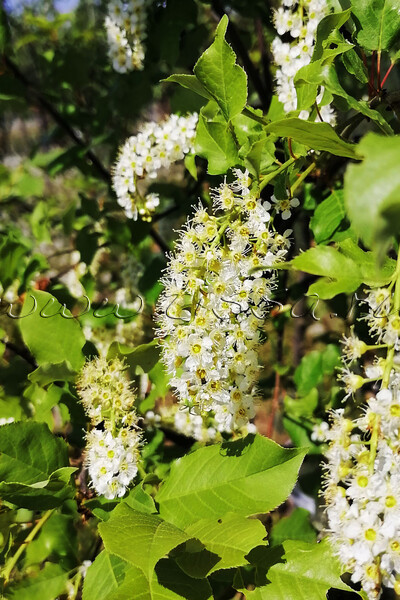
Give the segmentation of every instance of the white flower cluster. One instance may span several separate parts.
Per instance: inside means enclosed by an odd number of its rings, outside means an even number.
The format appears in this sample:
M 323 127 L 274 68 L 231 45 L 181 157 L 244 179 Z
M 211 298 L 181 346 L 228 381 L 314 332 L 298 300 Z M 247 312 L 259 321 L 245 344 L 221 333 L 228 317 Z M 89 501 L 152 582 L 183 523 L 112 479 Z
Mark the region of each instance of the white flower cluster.
M 370 333 L 376 337 L 378 342 L 376 346 L 366 344 L 351 331 L 350 336 L 344 338 L 343 359 L 345 366 L 340 377 L 349 396 L 366 383 L 382 380 L 382 389 L 367 399 L 359 417 L 353 420 L 345 418 L 343 409 L 333 412 L 333 423 L 326 436 L 330 443 L 326 456 L 328 460 L 325 481 L 325 497 L 330 535 L 340 559 L 354 582 L 361 582 L 362 588 L 371 600 L 381 597 L 383 586 L 393 589 L 400 596 L 400 473 L 400 377 L 398 371 L 398 358 L 400 321 L 391 286 L 370 290 L 366 299 L 369 309 L 365 319 L 369 325 Z M 368 351 L 381 348 L 386 345 L 387 359 L 375 357 L 374 364 L 365 367 L 365 378 L 351 370 L 351 365 Z
M 379 343 L 393 345 L 396 351 L 400 351 L 400 317 L 398 313 L 391 310 L 391 291 L 387 288 L 379 288 L 371 291 L 367 294 L 366 301 L 369 308 L 369 312 L 366 318 L 367 323 L 370 329 L 371 334 L 376 336 Z
M 214 208 L 212 215 L 200 205 L 181 233 L 175 254 L 171 256 L 163 281 L 165 287 L 158 304 L 159 333 L 162 337 L 163 361 L 172 377 L 171 383 L 176 390 L 181 403 L 197 414 L 213 411 L 218 429 L 233 430 L 246 424 L 255 415 L 256 383 L 259 371 L 257 353 L 259 342 L 260 328 L 263 324 L 272 290 L 275 284 L 274 262 L 283 259 L 289 246 L 288 231 L 283 235 L 278 234 L 271 223 L 271 204 L 261 200 L 257 191 L 252 189 L 252 182 L 248 173 L 236 169 L 236 180 L 231 184 L 224 183 L 212 193 Z
M 364 301 L 368 307 L 368 313 L 359 320 L 366 320 L 370 335 L 375 337 L 379 346 L 393 346 L 395 351 L 400 351 L 400 317 L 398 311 L 392 311 L 392 292 L 390 287 L 366 290 L 367 294 Z M 364 369 L 365 377 L 358 374 L 351 368 L 352 363 L 358 360 L 369 350 L 374 349 L 373 345 L 369 346 L 357 337 L 352 330 L 349 336 L 344 336 L 343 342 L 343 357 L 344 367 L 339 377 L 344 385 L 347 396 L 352 395 L 366 383 L 370 381 L 382 379 L 384 364 L 384 360 L 376 357 L 373 365 L 367 365 Z
M 144 53 L 144 40 L 146 36 L 146 13 L 148 0 L 110 0 L 108 3 L 108 14 L 105 20 L 105 25 L 107 36 L 109 57 L 112 62 L 114 70 L 119 73 L 123 74 L 132 70 L 139 70 L 143 69 Z
M 188 409 L 177 404 L 159 407 L 159 414 L 149 410 L 144 417 L 151 427 L 163 425 L 167 427 L 171 427 L 178 433 L 187 437 L 192 438 L 199 442 L 206 443 L 214 443 L 222 440 L 221 433 L 226 432 L 221 425 L 216 423 L 210 412 L 203 416 L 192 412 Z M 252 423 L 248 423 L 240 429 L 240 433 L 244 436 L 251 433 L 256 433 L 256 426 Z
M 144 219 L 150 219 L 151 215 L 159 204 L 159 196 L 153 193 L 142 196 L 138 188 L 138 180 L 145 177 L 152 179 L 156 178 L 160 169 L 170 167 L 172 163 L 182 160 L 186 154 L 193 151 L 193 144 L 198 117 L 196 112 L 185 117 L 173 114 L 160 123 L 149 122 L 135 135 L 128 138 L 121 148 L 113 172 L 113 184 L 120 206 L 123 207 L 127 216 L 136 220 L 139 214 Z
M 353 581 L 360 583 L 370 599 L 379 598 L 382 592 L 382 585 L 394 589 L 400 594 L 400 466 L 398 458 L 400 451 L 400 397 L 397 384 L 390 389 L 383 389 L 367 401 L 364 415 L 353 422 L 343 416 L 343 409 L 335 412 L 328 438 L 331 442 L 327 455 L 328 460 L 325 495 L 330 533 L 341 561 L 347 570 L 351 572 Z
M 108 361 L 104 358 L 95 358 L 84 365 L 77 383 L 77 388 L 86 412 L 91 420 L 92 429 L 87 435 L 87 450 L 86 463 L 93 486 L 97 493 L 104 495 L 107 499 L 111 499 L 123 496 L 136 475 L 138 470 L 139 448 L 141 437 L 137 425 L 137 417 L 134 407 L 135 398 L 125 372 L 126 368 L 125 364 L 117 358 Z
M 224 427 L 224 423 L 217 423 L 212 417 L 206 418 L 196 413 L 192 413 L 190 409 L 179 407 L 181 408 L 175 409 L 174 422 L 174 429 L 187 437 L 191 437 L 200 442 L 214 442 L 222 439 L 220 434 L 224 432 L 231 432 L 229 427 L 227 431 Z M 241 427 L 241 434 L 244 436 L 250 433 L 256 433 L 256 426 L 252 423 L 247 423 Z
M 283 6 L 275 10 L 275 27 L 279 37 L 289 33 L 293 41 L 283 42 L 278 36 L 273 40 L 271 48 L 274 60 L 278 68 L 276 74 L 278 99 L 283 103 L 285 112 L 295 111 L 297 107 L 297 97 L 294 78 L 299 69 L 310 63 L 314 48 L 316 31 L 320 21 L 329 11 L 326 0 L 283 0 Z M 321 89 L 316 101 L 319 108 L 319 114 L 322 120 L 331 124 L 335 123 L 335 116 L 333 110 L 329 104 L 320 105 L 323 101 L 324 89 Z M 299 118 L 309 119 L 309 112 L 301 111 Z

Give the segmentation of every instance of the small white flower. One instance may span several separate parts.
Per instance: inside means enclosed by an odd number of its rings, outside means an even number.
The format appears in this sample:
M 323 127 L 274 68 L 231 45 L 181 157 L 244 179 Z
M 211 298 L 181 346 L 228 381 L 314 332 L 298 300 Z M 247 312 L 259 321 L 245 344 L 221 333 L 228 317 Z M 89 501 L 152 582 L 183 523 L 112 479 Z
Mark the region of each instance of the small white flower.
M 311 440 L 315 442 L 325 442 L 327 438 L 326 436 L 329 429 L 329 425 L 327 422 L 323 421 L 322 422 L 314 425 L 312 431 L 311 436 Z
M 295 198 L 287 198 L 279 200 L 274 196 L 272 196 L 271 199 L 275 206 L 276 213 L 282 213 L 281 216 L 283 220 L 288 220 L 291 216 L 291 209 L 298 207 L 300 203 L 298 199 L 294 197 Z

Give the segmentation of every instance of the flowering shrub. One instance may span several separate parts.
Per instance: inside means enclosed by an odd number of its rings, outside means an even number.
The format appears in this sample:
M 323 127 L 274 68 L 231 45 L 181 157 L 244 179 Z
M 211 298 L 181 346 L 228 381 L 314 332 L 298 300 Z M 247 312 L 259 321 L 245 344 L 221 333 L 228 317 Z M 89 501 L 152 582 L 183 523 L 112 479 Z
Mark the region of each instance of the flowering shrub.
M 82 0 L 67 16 L 39 1 L 19 10 L 8 4 L 0 13 L 3 166 L 0 171 L 0 195 L 3 227 L 0 242 L 1 357 L 0 362 L 0 581 L 2 598 L 13 600 L 130 600 L 134 599 L 203 600 L 243 596 L 247 600 L 393 599 L 400 596 L 400 295 L 399 104 L 400 12 L 397 0 L 305 0 L 261 1 L 180 0 L 92 3 Z

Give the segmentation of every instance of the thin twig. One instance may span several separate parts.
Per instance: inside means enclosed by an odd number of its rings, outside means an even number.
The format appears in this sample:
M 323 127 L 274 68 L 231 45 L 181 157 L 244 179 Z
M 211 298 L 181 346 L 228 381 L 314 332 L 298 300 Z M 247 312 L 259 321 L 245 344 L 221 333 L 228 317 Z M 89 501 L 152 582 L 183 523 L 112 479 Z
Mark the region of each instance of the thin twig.
M 8 56 L 4 55 L 3 58 L 6 65 L 13 74 L 24 86 L 26 90 L 27 99 L 32 100 L 47 111 L 58 125 L 64 130 L 77 146 L 85 150 L 85 156 L 91 163 L 103 181 L 104 181 L 111 187 L 112 180 L 110 172 L 92 150 L 88 148 L 89 144 L 84 138 L 82 133 L 73 127 L 69 123 L 52 103 L 46 97 L 41 94 L 13 61 Z M 163 252 L 168 252 L 169 248 L 158 232 L 152 227 L 149 233 L 152 238 Z
M 323 122 L 324 122 L 320 111 L 318 105 L 316 101 L 315 104 L 316 111 L 320 121 Z
M 379 91 L 381 88 L 381 52 L 382 51 L 378 50 L 377 57 L 377 90 Z
M 19 559 L 29 544 L 34 539 L 36 535 L 40 530 L 53 513 L 55 509 L 50 509 L 44 513 L 44 514 L 36 524 L 22 543 L 19 547 L 15 554 L 8 560 L 3 570 L 2 574 L 4 578 L 5 584 L 8 582 L 12 571 L 16 565 Z
M 375 82 L 375 63 L 376 51 L 373 51 L 372 54 L 371 62 L 370 81 L 371 92 L 371 96 L 373 96 L 376 92 L 374 84 Z
M 164 211 L 160 213 L 155 214 L 152 218 L 152 222 L 155 223 L 161 220 L 177 211 L 180 208 L 176 205 L 173 205 Z
M 4 62 L 8 68 L 13 74 L 26 88 L 28 99 L 33 99 L 51 115 L 55 121 L 69 136 L 75 143 L 78 146 L 85 150 L 85 155 L 95 168 L 104 181 L 111 185 L 111 176 L 109 172 L 100 160 L 88 146 L 81 132 L 71 126 L 64 118 L 60 112 L 48 101 L 46 97 L 41 94 L 21 71 L 17 65 L 6 55 L 4 55 Z
M 295 191 L 301 184 L 305 179 L 316 167 L 316 162 L 312 162 L 300 175 L 299 173 L 298 178 L 294 183 L 291 188 L 290 192 L 292 198 Z
M 379 89 L 382 89 L 387 79 L 393 68 L 395 63 L 393 62 L 388 69 L 388 70 L 385 75 L 381 83 L 381 88 Z
M 29 352 L 25 349 L 21 349 L 11 342 L 4 340 L 6 339 L 1 339 L 0 342 L 9 350 L 24 360 L 32 367 L 36 369 L 38 366 L 34 359 Z
M 264 85 L 266 92 L 266 96 L 265 103 L 268 104 L 268 109 L 272 100 L 273 90 L 273 81 L 271 73 L 271 62 L 267 47 L 265 40 L 263 29 L 263 25 L 261 19 L 257 18 L 255 21 L 255 26 L 257 35 L 258 45 L 260 50 L 262 62 L 263 70 L 264 81 Z

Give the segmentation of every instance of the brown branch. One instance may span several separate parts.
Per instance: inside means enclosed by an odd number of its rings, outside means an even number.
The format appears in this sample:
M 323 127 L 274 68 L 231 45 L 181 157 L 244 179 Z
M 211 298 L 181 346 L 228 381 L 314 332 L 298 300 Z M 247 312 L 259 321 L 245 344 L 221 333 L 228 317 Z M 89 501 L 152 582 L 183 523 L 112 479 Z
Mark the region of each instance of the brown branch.
M 13 343 L 5 340 L 6 339 L 0 339 L 1 343 L 6 347 L 6 349 L 12 352 L 24 360 L 32 367 L 35 369 L 38 367 L 37 363 L 27 349 L 22 349 L 18 347 Z
M 88 145 L 80 131 L 72 127 L 64 118 L 60 112 L 49 102 L 47 98 L 40 93 L 29 80 L 20 70 L 18 66 L 6 55 L 4 55 L 4 61 L 7 67 L 13 74 L 25 87 L 28 100 L 33 100 L 48 112 L 52 116 L 54 120 L 68 135 L 74 142 L 78 146 L 86 150 L 85 155 L 95 168 L 104 181 L 111 185 L 111 176 L 109 172 L 92 150 L 87 148 Z
M 85 156 L 93 166 L 103 181 L 104 181 L 111 187 L 112 178 L 109 171 L 93 151 L 88 147 L 89 145 L 81 132 L 73 127 L 69 123 L 58 110 L 45 96 L 40 93 L 25 75 L 21 72 L 19 68 L 7 55 L 3 55 L 4 62 L 7 67 L 24 86 L 26 90 L 27 101 L 33 101 L 40 106 L 51 115 L 54 120 L 65 132 L 73 141 L 76 145 L 85 150 Z M 153 228 L 151 228 L 149 234 L 163 252 L 168 252 L 169 248 L 158 232 Z
M 263 68 L 264 84 L 266 92 L 266 103 L 268 104 L 267 108 L 269 108 L 272 98 L 274 85 L 273 80 L 271 73 L 271 62 L 264 36 L 263 29 L 263 25 L 261 19 L 257 18 L 255 21 L 255 27 L 257 36 L 258 44 L 261 55 L 262 64 Z

